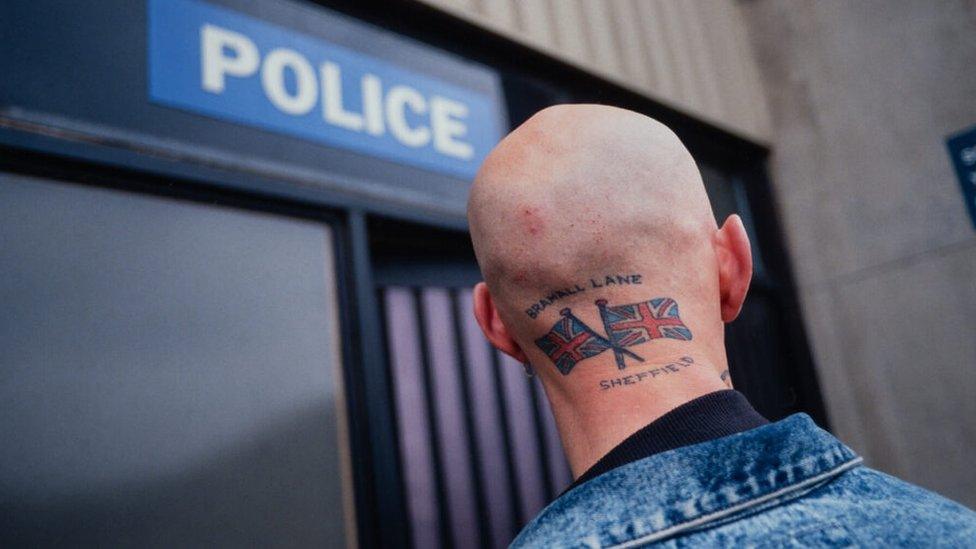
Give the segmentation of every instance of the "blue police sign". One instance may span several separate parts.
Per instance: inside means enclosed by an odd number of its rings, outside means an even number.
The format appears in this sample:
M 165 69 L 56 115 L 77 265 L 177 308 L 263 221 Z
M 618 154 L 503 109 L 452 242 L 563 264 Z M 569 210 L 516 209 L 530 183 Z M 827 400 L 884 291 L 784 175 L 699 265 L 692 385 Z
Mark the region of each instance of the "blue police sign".
M 485 94 L 393 65 L 388 62 L 239 13 L 195 0 L 150 0 L 148 17 L 149 95 L 153 102 L 458 177 L 470 180 L 487 153 L 500 139 L 499 115 L 495 101 Z
M 962 188 L 963 197 L 972 222 L 976 229 L 976 126 L 967 130 L 949 137 L 946 142 L 957 176 Z

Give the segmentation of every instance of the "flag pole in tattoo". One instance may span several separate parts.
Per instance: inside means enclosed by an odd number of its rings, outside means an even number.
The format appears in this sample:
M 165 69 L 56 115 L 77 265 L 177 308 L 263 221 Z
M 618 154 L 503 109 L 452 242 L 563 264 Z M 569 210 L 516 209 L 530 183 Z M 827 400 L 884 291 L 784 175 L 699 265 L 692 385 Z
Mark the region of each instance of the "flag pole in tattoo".
M 644 359 L 636 354 L 616 344 L 611 340 L 609 341 L 605 338 L 593 330 L 587 325 L 581 321 L 580 321 L 572 314 L 570 309 L 566 308 L 561 311 L 561 314 L 565 313 L 573 318 L 578 322 L 590 333 L 595 337 L 605 341 L 608 347 L 613 349 L 615 354 L 625 354 L 643 363 Z M 621 362 L 624 358 L 619 358 Z
M 535 340 L 536 345 L 546 354 L 563 375 L 568 375 L 578 362 L 599 354 L 606 350 L 614 347 L 609 340 L 594 331 L 590 327 L 573 315 L 570 308 L 564 308 L 560 312 L 561 317 L 545 335 Z M 618 350 L 639 361 L 644 362 L 641 357 L 625 349 Z
M 616 340 L 614 333 L 609 323 L 608 317 L 605 310 L 608 302 L 606 299 L 600 299 L 595 301 L 600 313 L 601 319 L 604 325 L 605 330 L 613 347 L 613 350 L 617 366 L 620 370 L 625 369 L 626 365 L 621 348 Z

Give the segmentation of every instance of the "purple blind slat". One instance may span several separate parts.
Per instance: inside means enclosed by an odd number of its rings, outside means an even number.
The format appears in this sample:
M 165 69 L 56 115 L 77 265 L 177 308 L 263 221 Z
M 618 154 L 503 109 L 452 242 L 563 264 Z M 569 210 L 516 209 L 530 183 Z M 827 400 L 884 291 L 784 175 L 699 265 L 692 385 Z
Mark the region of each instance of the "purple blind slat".
M 475 547 L 478 542 L 478 525 L 472 480 L 472 467 L 464 418 L 464 405 L 457 356 L 453 335 L 453 309 L 448 291 L 444 289 L 426 289 L 422 291 L 425 323 L 424 331 L 428 339 L 429 358 L 433 374 L 433 394 L 437 404 L 436 424 L 438 429 L 446 492 L 452 520 L 451 529 L 456 547 Z
M 524 373 L 523 366 L 506 355 L 501 355 L 501 364 L 503 387 L 508 399 L 508 415 L 512 438 L 516 472 L 525 514 L 523 521 L 528 521 L 543 508 L 547 500 L 541 476 L 547 473 L 542 469 L 539 457 L 540 451 L 533 421 L 532 403 L 530 393 L 531 387 Z
M 512 496 L 505 480 L 508 475 L 504 452 L 504 441 L 495 393 L 496 389 L 494 380 L 489 347 L 473 316 L 472 295 L 469 290 L 459 294 L 463 344 L 465 348 L 466 365 L 472 402 L 478 449 L 482 459 L 483 479 L 489 524 L 496 546 L 504 547 L 516 526 L 512 522 L 509 507 Z
M 413 546 L 418 548 L 437 547 L 439 527 L 432 453 L 432 440 L 427 428 L 428 422 L 423 383 L 422 363 L 416 314 L 410 289 L 390 288 L 385 291 L 385 307 L 391 371 L 394 382 L 397 416 L 407 503 L 412 529 Z
M 404 480 L 414 547 L 440 547 L 442 510 L 446 519 L 451 543 L 460 547 L 476 547 L 485 542 L 477 537 L 489 535 L 497 548 L 507 545 L 521 525 L 512 523 L 520 508 L 522 521 L 527 522 L 547 504 L 546 479 L 559 492 L 571 483 L 571 475 L 564 457 L 556 427 L 539 383 L 525 378 L 521 364 L 490 348 L 473 317 L 470 290 L 458 291 L 457 311 L 448 288 L 421 288 L 418 301 L 412 288 L 387 287 L 384 296 L 391 373 L 393 377 Z M 480 482 L 487 524 L 480 524 L 474 473 L 479 472 L 472 457 L 480 464 Z M 423 343 L 426 344 L 430 386 L 425 385 Z M 467 430 L 468 413 L 474 427 L 473 448 Z M 535 414 L 532 391 L 538 391 L 539 415 Z M 493 361 L 497 360 L 501 387 L 497 387 Z M 438 501 L 438 473 L 445 501 Z M 460 327 L 460 339 L 455 339 L 455 319 Z M 499 392 L 504 398 L 505 410 L 499 406 Z M 465 402 L 465 383 L 470 402 Z M 424 325 L 417 326 L 418 313 Z M 502 432 L 506 422 L 509 433 Z

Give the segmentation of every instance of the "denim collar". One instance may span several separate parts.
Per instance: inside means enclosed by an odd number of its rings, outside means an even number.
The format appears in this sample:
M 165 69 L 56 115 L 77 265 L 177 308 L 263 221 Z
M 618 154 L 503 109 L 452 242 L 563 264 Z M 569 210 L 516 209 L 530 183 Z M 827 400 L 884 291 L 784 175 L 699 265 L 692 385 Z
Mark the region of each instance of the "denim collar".
M 598 547 L 643 545 L 685 533 L 751 510 L 798 496 L 860 463 L 861 458 L 831 435 L 817 427 L 807 414 L 795 414 L 781 421 L 730 436 L 657 454 L 614 469 L 565 493 L 540 513 L 513 542 L 513 546 L 557 545 Z

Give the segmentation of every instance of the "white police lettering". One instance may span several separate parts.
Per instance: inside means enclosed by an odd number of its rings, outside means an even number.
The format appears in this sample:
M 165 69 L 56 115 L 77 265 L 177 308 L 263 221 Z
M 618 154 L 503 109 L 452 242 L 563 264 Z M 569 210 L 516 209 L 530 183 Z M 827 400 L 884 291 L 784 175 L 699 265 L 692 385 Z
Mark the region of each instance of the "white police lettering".
M 361 83 L 363 98 L 363 107 L 367 133 L 376 136 L 383 135 L 385 128 L 383 117 L 382 94 L 382 85 L 378 77 L 371 74 L 367 74 L 363 76 Z
M 274 48 L 263 57 L 253 40 L 240 33 L 211 24 L 203 24 L 200 29 L 201 85 L 203 90 L 218 95 L 224 93 L 228 78 L 252 78 L 260 71 L 260 80 L 265 97 L 281 112 L 294 116 L 305 116 L 321 102 L 321 118 L 328 125 L 381 138 L 387 132 L 400 143 L 411 148 L 420 148 L 431 145 L 436 153 L 463 160 L 471 159 L 474 154 L 473 146 L 464 140 L 469 130 L 465 121 L 469 113 L 469 106 L 434 93 L 427 97 L 408 85 L 396 84 L 387 87 L 377 75 L 366 73 L 360 78 L 359 87 L 361 112 L 349 110 L 343 96 L 343 70 L 337 62 L 322 60 L 317 69 L 303 54 L 289 48 Z
M 214 93 L 222 93 L 225 88 L 225 75 L 240 77 L 248 77 L 256 71 L 260 62 L 258 50 L 252 41 L 243 35 L 226 29 L 207 24 L 201 27 L 202 84 L 205 90 Z M 234 51 L 234 56 L 230 57 L 223 55 L 224 50 Z
M 269 99 L 279 110 L 292 115 L 303 115 L 311 111 L 317 101 L 318 89 L 314 69 L 302 55 L 290 49 L 279 48 L 272 51 L 266 56 L 261 69 L 261 82 L 266 95 Z M 285 84 L 285 68 L 291 69 L 296 79 L 296 90 L 294 96 L 289 93 Z
M 469 144 L 455 139 L 466 134 L 466 126 L 457 120 L 466 117 L 468 113 L 468 107 L 461 103 L 436 96 L 431 99 L 431 124 L 434 136 L 434 148 L 443 154 L 469 160 L 473 155 L 473 147 Z
M 331 62 L 326 62 L 321 65 L 321 74 L 323 90 L 323 112 L 325 120 L 330 123 L 354 131 L 362 131 L 364 124 L 363 115 L 345 110 L 343 106 L 341 74 L 339 66 Z
M 427 109 L 426 101 L 420 93 L 407 86 L 399 85 L 391 88 L 386 97 L 386 108 L 388 125 L 391 132 L 401 143 L 411 147 L 423 147 L 430 141 L 430 130 L 422 125 L 411 129 L 406 118 L 406 110 L 407 104 L 413 112 L 419 115 L 426 113 Z

